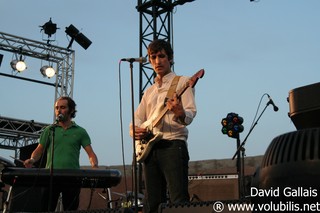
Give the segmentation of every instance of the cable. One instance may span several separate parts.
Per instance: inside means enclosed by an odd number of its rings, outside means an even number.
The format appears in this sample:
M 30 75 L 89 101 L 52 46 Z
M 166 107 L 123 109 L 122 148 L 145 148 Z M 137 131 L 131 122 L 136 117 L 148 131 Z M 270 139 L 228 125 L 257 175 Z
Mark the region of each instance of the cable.
M 119 76 L 118 78 L 119 82 L 119 108 L 120 127 L 121 139 L 122 153 L 123 169 L 124 175 L 125 189 L 126 193 L 128 189 L 126 177 L 125 157 L 124 152 L 125 154 L 124 147 L 123 130 L 123 124 L 122 107 L 122 92 L 121 87 L 122 89 L 121 78 L 121 61 L 120 59 L 119 66 L 119 70 L 118 68 Z
M 255 121 L 260 108 L 262 101 L 263 97 L 269 95 L 266 93 L 264 93 L 261 98 L 258 105 L 255 116 L 254 116 L 250 129 L 252 128 L 256 121 Z

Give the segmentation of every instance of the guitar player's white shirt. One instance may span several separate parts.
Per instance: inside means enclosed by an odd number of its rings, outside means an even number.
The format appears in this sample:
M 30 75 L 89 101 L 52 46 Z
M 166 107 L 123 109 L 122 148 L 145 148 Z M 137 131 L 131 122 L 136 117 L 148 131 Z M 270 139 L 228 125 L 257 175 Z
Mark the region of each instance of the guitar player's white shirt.
M 188 135 L 188 129 L 185 127 L 190 124 L 195 116 L 196 115 L 195 92 L 194 88 L 188 87 L 181 97 L 182 105 L 185 111 L 186 116 L 184 122 L 175 121 L 173 112 L 169 111 L 165 114 L 161 122 L 156 128 L 155 132 L 161 131 L 163 135 L 161 139 L 172 140 L 182 140 L 187 141 Z M 162 78 L 162 82 L 161 86 L 156 82 L 146 90 L 138 107 L 135 113 L 135 126 L 141 126 L 145 121 L 152 120 L 157 117 L 157 112 L 159 109 L 159 107 L 164 105 L 166 96 L 169 89 L 172 81 L 176 75 L 174 72 L 170 72 Z M 182 75 L 179 80 L 176 91 L 178 91 L 186 85 L 190 78 Z

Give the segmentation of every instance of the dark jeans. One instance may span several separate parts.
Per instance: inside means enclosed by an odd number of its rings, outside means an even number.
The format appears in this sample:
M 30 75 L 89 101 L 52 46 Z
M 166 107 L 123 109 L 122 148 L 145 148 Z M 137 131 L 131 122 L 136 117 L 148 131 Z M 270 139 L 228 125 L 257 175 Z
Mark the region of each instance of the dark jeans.
M 144 168 L 144 172 L 146 189 L 146 199 L 144 205 L 144 212 L 158 212 L 158 208 L 161 203 L 167 203 L 167 191 L 169 194 L 169 199 L 171 203 L 187 202 L 189 201 L 188 184 L 188 171 L 189 153 L 185 142 L 180 140 L 175 140 L 171 141 L 165 140 L 160 140 L 153 148 L 148 157 L 143 164 Z
M 77 210 L 79 205 L 79 197 L 81 189 L 82 188 L 76 187 L 65 187 L 53 186 L 51 197 L 50 208 L 49 205 L 50 189 L 48 188 L 43 188 L 42 207 L 43 211 L 55 211 L 60 194 L 61 192 L 62 194 L 62 199 L 63 209 L 66 210 Z

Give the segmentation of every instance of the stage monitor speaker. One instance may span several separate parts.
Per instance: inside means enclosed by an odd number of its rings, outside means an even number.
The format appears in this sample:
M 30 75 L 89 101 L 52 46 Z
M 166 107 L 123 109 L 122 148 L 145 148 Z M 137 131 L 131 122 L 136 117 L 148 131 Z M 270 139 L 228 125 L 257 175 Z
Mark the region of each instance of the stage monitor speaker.
M 252 212 L 247 210 L 239 211 L 234 211 L 236 210 L 230 211 L 227 206 L 227 205 L 233 203 L 231 204 L 236 204 L 236 203 L 240 204 L 241 202 L 237 200 L 231 200 L 227 201 L 215 201 L 197 202 L 193 202 L 185 204 L 161 204 L 159 207 L 158 213 L 210 213 L 214 213 L 218 212 L 221 213 L 238 212 L 245 213 L 249 213 Z M 241 203 L 244 204 L 244 202 Z
M 134 210 L 133 210 L 129 208 L 125 208 L 111 209 L 103 208 L 105 209 L 100 209 L 84 210 L 68 211 L 62 211 L 65 213 L 134 213 Z
M 9 202 L 9 206 L 10 212 L 41 212 L 41 195 L 42 195 L 40 187 L 20 187 L 14 186 L 13 185 L 12 190 L 11 198 Z
M 24 160 L 23 161 L 30 158 L 32 153 L 36 148 L 38 145 L 38 143 L 36 143 L 34 144 L 28 145 L 20 148 L 20 160 Z M 39 168 L 44 168 L 46 164 L 46 152 L 45 152 L 42 160 L 40 160 L 34 164 L 34 167 Z M 16 163 L 17 167 L 24 167 L 24 165 L 20 162 L 15 160 L 15 165 Z
M 13 186 L 12 189 L 12 194 L 11 196 L 9 206 L 10 204 L 10 211 L 15 212 L 40 212 L 41 210 L 41 191 L 42 191 L 41 187 L 31 187 Z M 24 160 L 28 159 L 31 155 L 35 148 L 37 147 L 38 143 L 34 144 L 33 144 L 26 146 L 20 148 L 20 155 L 19 159 Z M 41 166 L 39 161 L 35 163 L 35 167 L 39 168 L 39 165 L 42 169 L 45 165 L 46 161 L 46 154 L 44 154 L 44 158 L 42 164 L 41 162 Z M 15 164 L 19 167 L 24 167 L 24 165 L 20 162 L 16 160 L 15 159 Z
M 319 98 L 320 90 L 320 83 L 317 83 L 309 85 L 293 89 L 289 91 L 289 95 L 288 99 L 290 112 L 288 114 L 295 126 L 297 130 L 309 128 L 320 127 L 320 119 L 318 119 L 320 115 L 320 96 Z
M 190 176 L 188 177 L 189 181 L 189 192 L 191 201 L 200 201 L 223 200 L 235 200 L 239 199 L 238 180 L 238 174 L 220 174 L 218 175 L 204 175 Z

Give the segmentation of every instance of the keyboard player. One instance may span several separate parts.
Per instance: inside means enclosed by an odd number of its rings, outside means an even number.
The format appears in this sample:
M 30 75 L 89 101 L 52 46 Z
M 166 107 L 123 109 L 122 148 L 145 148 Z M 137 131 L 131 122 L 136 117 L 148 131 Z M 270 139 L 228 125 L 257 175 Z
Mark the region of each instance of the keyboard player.
M 80 164 L 79 160 L 81 147 L 83 147 L 87 154 L 92 168 L 98 168 L 98 159 L 92 147 L 90 138 L 86 130 L 82 127 L 76 124 L 73 119 L 76 115 L 76 104 L 72 98 L 63 96 L 56 100 L 54 107 L 56 118 L 56 122 L 52 125 L 48 126 L 42 133 L 40 137 L 39 144 L 35 150 L 31 154 L 30 159 L 25 160 L 24 163 L 25 167 L 30 168 L 37 161 L 41 161 L 42 155 L 46 151 L 47 155 L 46 168 L 54 172 L 55 169 L 80 169 Z M 79 197 L 81 188 L 76 186 L 67 188 L 55 185 L 53 188 L 52 183 L 50 186 L 44 188 L 41 204 L 43 211 L 54 211 L 56 207 L 60 193 L 62 193 L 62 201 L 64 210 L 77 210 L 79 205 Z

